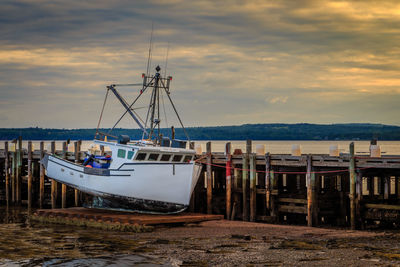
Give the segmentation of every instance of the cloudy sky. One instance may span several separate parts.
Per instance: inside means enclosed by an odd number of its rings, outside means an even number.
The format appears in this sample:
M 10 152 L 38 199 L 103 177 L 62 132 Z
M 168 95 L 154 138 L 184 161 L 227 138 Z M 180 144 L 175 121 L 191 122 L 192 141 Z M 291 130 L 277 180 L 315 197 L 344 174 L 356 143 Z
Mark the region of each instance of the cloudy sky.
M 167 75 L 173 75 L 171 88 L 172 96 L 185 124 L 189 126 L 236 125 L 247 123 L 332 123 L 367 122 L 400 125 L 400 1 L 232 1 L 201 0 L 197 1 L 170 0 L 134 1 L 82 0 L 78 1 L 36 0 L 2 0 L 0 4 L 0 127 L 20 127 L 95 128 L 106 91 L 105 86 L 114 83 L 141 83 L 141 73 L 145 72 L 151 29 L 154 22 L 152 69 L 158 64 L 164 69 L 167 51 L 168 55 Z M 113 97 L 106 106 L 102 127 L 110 127 L 123 110 Z M 130 102 L 138 92 L 139 88 L 120 87 L 121 93 Z M 133 121 L 125 118 L 119 126 L 134 127 Z

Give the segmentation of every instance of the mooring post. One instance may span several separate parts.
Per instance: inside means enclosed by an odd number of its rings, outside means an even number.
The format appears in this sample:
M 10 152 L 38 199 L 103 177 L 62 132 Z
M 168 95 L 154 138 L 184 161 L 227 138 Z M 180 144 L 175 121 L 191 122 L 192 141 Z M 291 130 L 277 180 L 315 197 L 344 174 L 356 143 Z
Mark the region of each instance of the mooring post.
M 312 181 L 312 173 L 311 175 L 312 167 L 312 157 L 310 153 L 307 157 L 307 171 L 306 175 L 307 193 L 307 224 L 309 227 L 313 226 L 313 200 Z
M 390 177 L 386 175 L 383 177 L 384 181 L 384 198 L 385 200 L 389 199 L 390 191 Z
M 225 146 L 226 166 L 226 219 L 230 221 L 231 209 L 231 204 L 232 186 L 232 163 L 231 148 L 231 144 L 229 141 Z
M 51 181 L 51 205 L 52 209 L 54 209 L 56 208 L 57 194 L 57 183 L 53 178 Z M 55 155 L 55 141 L 52 141 L 51 144 L 51 154 L 54 155 Z
M 21 195 L 22 189 L 21 191 L 22 183 L 22 165 L 23 159 L 22 140 L 22 136 L 19 136 L 18 141 L 17 163 L 16 188 L 16 201 L 19 206 L 21 203 Z
M 278 221 L 277 203 L 277 199 L 279 194 L 277 186 L 277 179 L 275 175 L 274 170 L 271 169 L 269 174 L 270 176 L 270 189 L 271 193 L 270 202 L 270 215 L 275 223 L 276 222 Z
M 397 196 L 397 200 L 400 201 L 400 177 L 397 176 L 396 179 L 396 188 Z
M 235 219 L 235 215 L 238 214 L 239 205 L 240 201 L 240 195 L 238 194 L 240 186 L 241 180 L 241 172 L 239 168 L 235 168 L 232 161 L 233 173 L 233 178 L 232 176 L 233 184 L 233 199 L 232 210 L 231 214 L 230 219 L 233 220 Z
M 29 211 L 32 207 L 32 178 L 33 180 L 32 172 L 32 141 L 29 141 L 28 144 L 28 209 Z
M 9 173 L 9 152 L 8 141 L 6 141 L 5 144 L 5 167 L 4 165 L 5 171 L 5 182 L 6 198 L 6 202 L 8 208 L 9 206 L 10 199 L 9 190 L 9 178 L 10 180 Z
M 271 193 L 270 178 L 270 169 L 271 171 L 270 164 L 270 154 L 268 151 L 265 155 L 266 166 L 265 167 L 266 170 L 265 175 L 265 179 L 266 203 L 265 215 L 268 215 L 268 212 L 270 215 L 270 197 Z
M 13 144 L 12 148 L 13 148 L 12 154 L 11 179 L 11 195 L 12 203 L 15 204 L 16 202 L 16 184 L 17 166 L 17 141 L 15 138 L 12 142 Z
M 350 201 L 350 217 L 351 229 L 355 230 L 356 226 L 355 222 L 356 214 L 355 196 L 356 194 L 356 180 L 355 163 L 354 142 L 351 142 L 349 147 L 350 153 L 349 174 L 350 172 L 350 191 L 349 195 Z
M 363 175 L 361 171 L 360 170 L 357 174 L 356 189 L 356 196 L 357 194 L 356 203 L 356 215 L 358 219 L 358 223 L 360 224 L 361 228 L 364 228 L 364 225 L 361 212 L 361 206 L 363 195 Z
M 39 206 L 42 210 L 43 207 L 44 197 L 44 187 L 45 173 L 45 169 L 43 165 L 44 164 L 40 164 L 40 181 L 39 198 Z M 42 160 L 44 156 L 45 152 L 44 151 L 44 143 L 42 140 L 40 143 L 40 160 Z
M 213 187 L 212 178 L 212 165 L 211 167 L 212 161 L 211 142 L 207 142 L 206 147 L 207 164 L 206 168 L 207 184 L 207 212 L 208 214 L 212 214 L 212 185 Z
M 63 209 L 66 208 L 66 200 L 67 186 L 64 184 L 62 184 L 62 201 L 61 206 Z M 67 159 L 67 142 L 63 142 L 62 147 L 62 158 Z
M 250 170 L 250 221 L 254 222 L 256 219 L 256 193 L 257 195 L 256 188 L 256 155 L 255 153 L 251 153 L 250 156 L 250 160 L 249 164 Z
M 75 163 L 79 163 L 79 152 L 80 150 L 79 141 L 75 141 L 74 144 L 74 151 L 75 159 Z M 74 203 L 77 208 L 79 205 L 79 191 L 76 189 L 74 189 Z
M 311 174 L 311 182 L 312 202 L 312 214 L 313 226 L 318 226 L 319 221 L 318 206 L 318 191 L 320 187 L 320 182 L 321 176 L 318 175 L 318 177 L 313 171 Z
M 251 152 L 252 145 L 252 141 L 247 139 L 246 144 L 246 152 L 243 156 L 242 186 L 242 198 L 243 206 L 242 213 L 243 213 L 242 217 L 244 221 L 249 221 L 249 204 L 248 197 L 249 177 L 249 156 Z

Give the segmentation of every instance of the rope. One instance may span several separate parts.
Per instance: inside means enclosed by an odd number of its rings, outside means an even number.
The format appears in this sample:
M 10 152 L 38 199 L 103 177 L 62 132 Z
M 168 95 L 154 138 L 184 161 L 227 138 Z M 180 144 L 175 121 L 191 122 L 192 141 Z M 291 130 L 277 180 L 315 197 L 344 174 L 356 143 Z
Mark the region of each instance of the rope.
M 202 162 L 199 161 L 203 159 L 207 156 L 204 156 L 194 161 L 201 164 L 208 165 L 216 167 L 234 170 L 244 171 L 260 173 L 267 173 L 267 171 L 250 169 L 246 169 L 234 167 L 226 167 L 226 165 L 211 164 Z M 340 170 L 320 171 L 312 171 L 309 173 L 316 174 L 335 173 L 342 173 L 349 172 L 348 168 L 345 170 Z M 302 172 L 298 171 L 290 172 L 292 171 L 274 171 L 275 174 L 307 174 L 307 172 L 306 171 Z M 363 168 L 356 168 L 356 171 L 373 168 L 371 167 L 365 167 Z

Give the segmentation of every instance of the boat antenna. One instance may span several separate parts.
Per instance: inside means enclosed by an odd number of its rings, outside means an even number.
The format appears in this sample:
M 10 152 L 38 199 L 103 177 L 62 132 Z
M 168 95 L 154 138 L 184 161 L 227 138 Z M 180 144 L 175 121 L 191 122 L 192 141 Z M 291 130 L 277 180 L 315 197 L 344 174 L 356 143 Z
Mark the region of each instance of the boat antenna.
M 151 63 L 151 57 L 152 41 L 153 37 L 154 25 L 154 21 L 152 21 L 152 27 L 150 39 L 149 50 L 148 55 L 147 68 L 146 75 L 149 76 L 149 70 Z
M 168 58 L 169 52 L 170 42 L 168 42 L 167 49 L 166 58 L 164 72 L 164 77 L 166 77 L 167 67 L 168 62 Z

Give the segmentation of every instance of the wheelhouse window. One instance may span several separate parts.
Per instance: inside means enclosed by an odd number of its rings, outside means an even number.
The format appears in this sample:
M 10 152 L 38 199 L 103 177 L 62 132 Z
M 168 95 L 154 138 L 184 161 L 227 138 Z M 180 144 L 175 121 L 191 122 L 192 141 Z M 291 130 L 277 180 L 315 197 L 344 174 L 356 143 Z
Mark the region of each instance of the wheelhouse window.
M 149 156 L 148 160 L 151 161 L 157 161 L 157 160 L 159 156 L 159 154 L 151 153 Z
M 134 155 L 134 151 L 128 151 L 128 156 L 127 157 L 129 160 L 132 159 L 133 155 Z
M 126 150 L 122 149 L 118 149 L 117 157 L 121 158 L 125 158 L 126 154 Z
M 137 158 L 136 156 L 136 160 L 145 160 L 145 159 L 147 155 L 146 153 L 138 153 Z
M 180 162 L 183 156 L 184 155 L 174 155 L 172 161 L 175 162 Z
M 190 162 L 192 160 L 192 156 L 190 155 L 186 155 L 184 158 L 184 162 Z
M 163 154 L 161 157 L 160 161 L 170 161 L 172 155 L 167 154 Z

